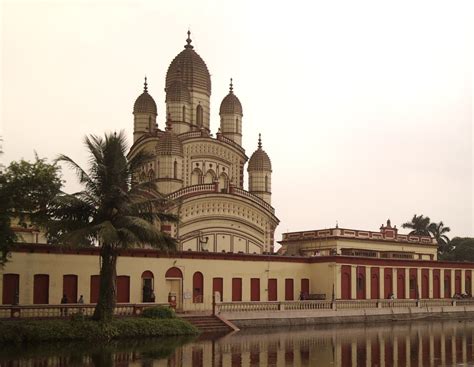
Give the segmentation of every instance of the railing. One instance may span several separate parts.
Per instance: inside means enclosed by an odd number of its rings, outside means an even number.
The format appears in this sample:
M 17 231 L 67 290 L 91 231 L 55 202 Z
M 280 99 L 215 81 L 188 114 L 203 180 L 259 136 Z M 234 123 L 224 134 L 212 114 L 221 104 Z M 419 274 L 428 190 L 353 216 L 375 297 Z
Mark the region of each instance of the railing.
M 447 299 L 431 299 L 413 300 L 409 299 L 405 300 L 401 299 L 381 299 L 377 300 L 346 300 L 324 301 L 293 301 L 271 302 L 220 302 L 216 303 L 216 313 L 251 312 L 295 311 L 312 310 L 333 310 L 364 309 L 387 308 L 415 308 L 438 307 L 450 307 L 474 305 L 474 299 L 463 299 L 459 300 Z
M 200 193 L 210 192 L 214 192 L 216 191 L 216 187 L 214 183 L 210 183 L 212 184 L 199 184 L 187 187 L 179 190 L 175 192 L 168 195 L 167 198 L 171 200 L 174 200 L 187 195 L 191 194 Z
M 360 309 L 373 308 L 377 308 L 377 306 L 378 300 L 337 300 L 335 302 L 337 309 Z
M 183 188 L 179 190 L 168 195 L 167 198 L 171 200 L 175 200 L 182 197 L 190 194 L 205 193 L 211 193 L 218 192 L 217 187 L 215 183 L 211 183 L 209 184 L 199 184 Z M 233 187 L 228 193 L 233 194 L 239 196 L 244 197 L 265 208 L 272 213 L 275 211 L 273 207 L 262 199 L 254 195 L 249 192 L 237 187 Z
M 63 304 L 59 305 L 0 305 L 0 319 L 9 319 L 28 318 L 33 319 L 56 318 L 65 318 L 75 314 L 81 314 L 85 316 L 92 316 L 96 305 L 94 304 Z M 114 313 L 117 317 L 133 316 L 137 316 L 146 308 L 157 306 L 164 306 L 168 307 L 169 303 L 144 303 L 138 304 L 120 303 L 115 306 Z
M 232 193 L 237 195 L 243 197 L 247 198 L 265 208 L 272 213 L 274 213 L 274 208 L 269 204 L 262 199 L 240 188 L 235 187 L 232 189 Z

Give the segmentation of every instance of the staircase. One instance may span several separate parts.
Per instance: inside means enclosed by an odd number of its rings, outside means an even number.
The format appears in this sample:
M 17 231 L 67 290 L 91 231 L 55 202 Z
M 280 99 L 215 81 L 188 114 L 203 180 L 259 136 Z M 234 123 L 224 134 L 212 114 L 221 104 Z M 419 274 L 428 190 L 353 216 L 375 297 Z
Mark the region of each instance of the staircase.
M 230 332 L 236 330 L 217 317 L 212 315 L 180 315 L 179 317 L 187 321 L 193 325 L 202 333 L 215 333 Z

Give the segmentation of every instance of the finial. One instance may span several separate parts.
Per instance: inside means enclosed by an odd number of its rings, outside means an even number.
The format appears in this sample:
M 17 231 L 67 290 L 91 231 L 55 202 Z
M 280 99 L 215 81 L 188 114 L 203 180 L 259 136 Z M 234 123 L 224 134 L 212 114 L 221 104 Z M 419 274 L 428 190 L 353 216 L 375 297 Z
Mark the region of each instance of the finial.
M 192 49 L 194 47 L 191 45 L 192 39 L 191 41 L 190 35 L 191 33 L 189 29 L 188 30 L 187 34 L 188 36 L 186 41 L 187 43 L 184 47 L 187 49 L 188 48 Z
M 231 93 L 233 93 L 233 80 L 234 79 L 230 78 L 230 82 L 229 91 Z
M 340 228 L 339 227 L 338 224 L 338 220 L 336 220 L 336 229 Z
M 148 92 L 148 89 L 147 78 L 145 75 L 144 82 L 144 92 Z
M 258 147 L 260 150 L 262 147 L 261 135 L 259 132 Z

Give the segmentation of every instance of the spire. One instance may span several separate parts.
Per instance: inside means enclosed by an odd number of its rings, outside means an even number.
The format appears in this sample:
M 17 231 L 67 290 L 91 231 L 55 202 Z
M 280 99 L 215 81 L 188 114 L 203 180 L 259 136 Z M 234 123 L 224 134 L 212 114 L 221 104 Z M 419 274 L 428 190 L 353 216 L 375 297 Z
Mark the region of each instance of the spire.
M 148 92 L 148 89 L 147 78 L 145 75 L 144 82 L 144 92 Z
M 188 36 L 186 40 L 187 44 L 184 46 L 186 50 L 187 49 L 193 49 L 193 46 L 191 45 L 192 39 L 191 41 L 190 35 L 191 33 L 189 29 L 188 30 L 187 34 Z
M 261 149 L 262 147 L 261 134 L 259 133 L 258 145 L 258 149 Z
M 231 77 L 230 80 L 229 93 L 233 93 L 233 80 Z

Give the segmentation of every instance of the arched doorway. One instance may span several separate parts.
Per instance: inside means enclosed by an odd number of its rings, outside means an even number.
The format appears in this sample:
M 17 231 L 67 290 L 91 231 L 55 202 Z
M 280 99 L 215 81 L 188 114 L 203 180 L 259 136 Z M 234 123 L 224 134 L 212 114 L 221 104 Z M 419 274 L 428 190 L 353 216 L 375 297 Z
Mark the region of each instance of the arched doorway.
M 204 182 L 204 184 L 209 184 L 214 182 L 216 177 L 216 176 L 215 172 L 211 169 L 207 171 L 206 175 L 205 175 L 203 180 Z
M 225 173 L 221 173 L 218 180 L 219 190 L 219 192 L 226 192 L 227 190 L 227 183 L 228 181 L 227 176 Z
M 176 267 L 172 267 L 167 270 L 165 274 L 166 282 L 166 288 L 168 293 L 168 297 L 172 295 L 176 296 L 176 309 L 181 311 L 182 307 L 182 285 L 183 275 L 180 269 Z
M 202 181 L 202 172 L 199 168 L 195 168 L 192 172 L 191 177 L 191 185 L 196 185 L 201 183 Z
M 155 302 L 154 278 L 153 272 L 149 271 L 144 271 L 141 276 L 142 280 L 142 302 L 146 303 L 149 302 Z

